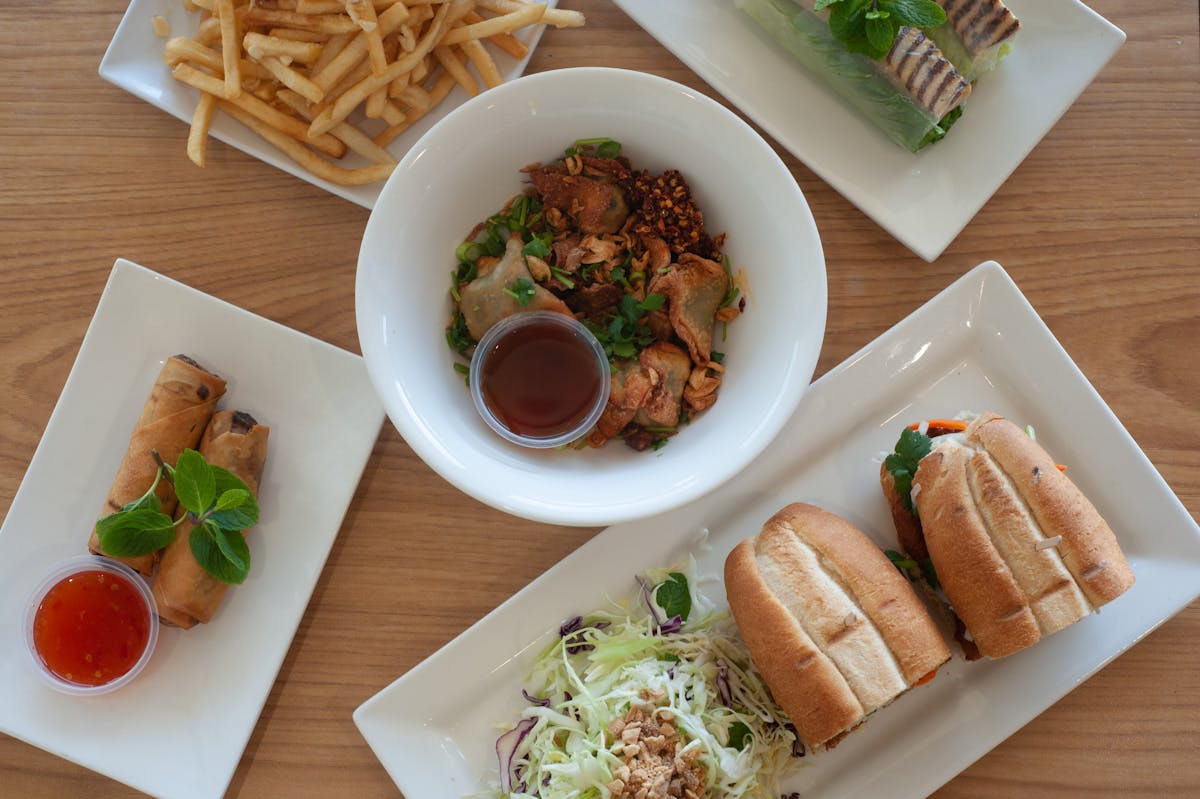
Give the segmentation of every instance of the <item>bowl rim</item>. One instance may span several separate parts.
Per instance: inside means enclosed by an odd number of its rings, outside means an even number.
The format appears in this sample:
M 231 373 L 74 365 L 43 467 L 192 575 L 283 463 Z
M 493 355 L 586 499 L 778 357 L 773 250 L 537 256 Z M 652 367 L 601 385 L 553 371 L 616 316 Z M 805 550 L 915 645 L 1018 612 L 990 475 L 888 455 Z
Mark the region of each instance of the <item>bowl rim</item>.
M 128 684 L 144 670 L 155 650 L 159 634 L 160 624 L 157 604 L 150 586 L 142 575 L 128 565 L 107 556 L 89 554 L 74 556 L 56 563 L 27 594 L 22 631 L 29 662 L 45 684 L 62 693 L 77 696 L 97 696 L 115 691 Z M 89 685 L 68 681 L 53 673 L 38 654 L 34 640 L 34 624 L 38 609 L 49 591 L 70 576 L 89 571 L 103 571 L 123 577 L 137 589 L 145 604 L 149 619 L 147 642 L 138 660 L 122 675 L 102 685 Z
M 827 275 L 823 247 L 813 214 L 796 179 L 774 148 L 747 122 L 716 100 L 688 86 L 653 74 L 611 67 L 574 67 L 529 74 L 476 96 L 446 115 L 425 133 L 405 155 L 384 186 L 364 228 L 356 268 L 356 327 L 367 372 L 394 427 L 418 456 L 449 483 L 473 498 L 509 514 L 543 523 L 576 526 L 604 526 L 652 516 L 689 503 L 746 468 L 776 438 L 795 411 L 813 377 L 822 346 L 828 307 Z M 635 90 L 691 103 L 738 134 L 761 162 L 791 182 L 784 187 L 803 214 L 788 220 L 789 227 L 802 228 L 813 247 L 811 255 L 818 273 L 809 290 L 818 294 L 819 319 L 814 315 L 815 329 L 819 331 L 815 345 L 790 363 L 776 414 L 758 428 L 754 445 L 726 458 L 718 476 L 692 480 L 688 486 L 674 491 L 669 500 L 648 493 L 624 503 L 585 506 L 554 504 L 553 500 L 531 501 L 499 496 L 469 479 L 469 475 L 452 467 L 433 431 L 417 420 L 406 399 L 393 397 L 393 377 L 385 365 L 387 347 L 376 339 L 377 318 L 365 316 L 369 297 L 364 276 L 370 262 L 366 256 L 368 243 L 382 235 L 383 220 L 407 172 L 442 134 L 488 106 L 500 105 L 542 90 L 546 84 L 594 81 L 629 81 Z

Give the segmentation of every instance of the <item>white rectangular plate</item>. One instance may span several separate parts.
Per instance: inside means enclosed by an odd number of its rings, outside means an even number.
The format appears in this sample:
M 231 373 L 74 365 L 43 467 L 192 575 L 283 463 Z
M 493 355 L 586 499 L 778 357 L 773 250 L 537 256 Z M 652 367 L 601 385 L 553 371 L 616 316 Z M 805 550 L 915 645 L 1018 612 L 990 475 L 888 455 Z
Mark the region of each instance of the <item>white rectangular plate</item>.
M 676 512 L 607 529 L 439 651 L 358 708 L 354 717 L 359 729 L 408 799 L 442 799 L 461 795 L 496 775 L 496 724 L 511 723 L 525 704 L 519 696 L 529 663 L 565 618 L 602 605 L 605 597 L 629 594 L 635 571 L 674 563 L 691 550 L 703 574 L 720 575 L 726 554 L 782 506 L 807 500 L 848 518 L 884 547 L 896 547 L 890 516 L 878 486 L 879 463 L 909 421 L 953 414 L 963 409 L 994 410 L 1035 426 L 1039 437 L 1115 528 L 1138 580 L 1133 588 L 1102 611 L 1027 650 L 1001 661 L 967 664 L 957 657 L 927 686 L 905 695 L 828 754 L 809 758 L 786 781 L 785 790 L 838 799 L 925 797 L 1195 598 L 1200 590 L 1200 529 L 998 264 L 989 261 L 977 268 L 812 385 L 790 424 L 759 460 L 720 490 Z M 723 604 L 724 590 L 716 578 L 703 581 L 703 592 Z M 696 543 L 706 529 L 707 544 Z
M 0 531 L 0 730 L 155 796 L 173 799 L 211 799 L 224 794 L 290 645 L 381 426 L 384 415 L 359 357 L 206 295 L 125 260 L 117 261 L 51 418 Z M 249 534 L 253 565 L 246 583 L 232 588 L 213 622 L 186 631 L 164 627 L 146 671 L 126 687 L 102 697 L 80 698 L 55 693 L 36 676 L 22 645 L 20 624 L 28 593 L 55 562 L 87 552 L 87 539 L 127 445 L 134 423 L 166 357 L 185 353 L 228 380 L 228 391 L 217 407 L 247 411 L 272 430 L 260 490 L 261 523 Z
M 199 26 L 199 14 L 186 12 L 179 0 L 132 0 L 100 64 L 99 73 L 104 79 L 183 121 L 190 122 L 199 98 L 198 90 L 174 80 L 162 58 L 166 40 L 154 34 L 150 17 L 157 15 L 168 19 L 172 36 L 193 36 Z M 210 133 L 217 139 L 310 183 L 366 208 L 372 209 L 385 181 L 362 186 L 342 186 L 317 178 L 241 124 L 219 112 L 214 117 Z M 437 121 L 469 98 L 464 89 L 457 87 L 443 102 L 388 145 L 387 150 L 399 161 L 415 142 Z M 504 80 L 511 81 L 522 74 L 544 28 L 540 25 L 517 31 L 514 35 L 528 46 L 530 55 L 518 61 L 493 47 L 489 48 Z M 351 151 L 338 163 L 349 168 L 368 166 L 369 162 Z M 363 129 L 373 133 L 384 126 L 373 120 L 361 120 L 361 111 L 352 116 L 352 121 L 364 121 Z M 179 156 L 185 159 L 186 129 L 180 129 Z M 553 8 L 558 0 L 545 0 Z
M 923 259 L 934 261 L 1072 104 L 1123 43 L 1125 34 L 1077 0 L 1006 0 L 1023 25 L 1010 53 L 993 72 L 981 76 L 965 106 L 965 112 L 948 137 L 915 155 L 892 142 L 801 67 L 730 0 L 615 0 L 618 6 L 836 190 Z

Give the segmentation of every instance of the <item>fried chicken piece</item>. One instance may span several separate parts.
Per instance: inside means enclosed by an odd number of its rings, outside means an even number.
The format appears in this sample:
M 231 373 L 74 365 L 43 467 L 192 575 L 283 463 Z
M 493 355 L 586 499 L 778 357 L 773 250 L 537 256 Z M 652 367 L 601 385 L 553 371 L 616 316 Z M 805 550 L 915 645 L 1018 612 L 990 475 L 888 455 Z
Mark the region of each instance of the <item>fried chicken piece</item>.
M 580 231 L 586 234 L 615 233 L 620 230 L 629 215 L 629 208 L 623 191 L 615 184 L 582 175 L 568 175 L 551 168 L 540 168 L 530 172 L 530 179 L 545 205 L 566 215 L 575 221 Z

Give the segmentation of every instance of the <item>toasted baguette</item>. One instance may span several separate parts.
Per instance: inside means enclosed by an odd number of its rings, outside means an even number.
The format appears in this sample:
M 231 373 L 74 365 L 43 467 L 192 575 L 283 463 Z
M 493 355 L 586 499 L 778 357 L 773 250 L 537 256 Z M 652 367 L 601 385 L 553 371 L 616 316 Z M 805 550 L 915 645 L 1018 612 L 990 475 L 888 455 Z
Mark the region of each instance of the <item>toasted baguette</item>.
M 921 460 L 912 484 L 918 514 L 920 544 L 928 553 L 949 603 L 983 656 L 998 658 L 1017 652 L 1089 615 L 1092 610 L 1123 594 L 1135 581 L 1112 530 L 1074 484 L 1058 470 L 1052 458 L 1020 428 L 992 412 L 976 418 L 961 435 L 935 437 L 933 451 Z M 911 554 L 913 534 L 905 519 L 897 518 L 901 546 Z M 896 517 L 897 498 L 889 473 L 881 472 L 881 484 Z
M 797 503 L 786 507 L 769 519 L 758 536 L 738 544 L 725 561 L 725 581 L 731 609 L 751 656 L 775 697 L 794 724 L 803 743 L 813 750 L 829 748 L 868 716 L 945 663 L 951 655 L 932 620 L 906 580 L 867 536 L 845 520 L 811 505 Z

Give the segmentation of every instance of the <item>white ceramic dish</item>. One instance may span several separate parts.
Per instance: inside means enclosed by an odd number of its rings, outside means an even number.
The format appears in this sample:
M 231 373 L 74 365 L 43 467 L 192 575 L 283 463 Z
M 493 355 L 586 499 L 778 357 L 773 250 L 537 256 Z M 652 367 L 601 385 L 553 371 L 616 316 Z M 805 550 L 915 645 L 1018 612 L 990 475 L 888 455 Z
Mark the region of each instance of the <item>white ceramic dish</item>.
M 149 794 L 170 799 L 212 799 L 223 795 L 287 652 L 382 424 L 383 415 L 359 357 L 254 315 L 129 262 L 118 259 L 54 411 L 0 531 L 0 730 Z M 55 562 L 86 551 L 87 537 L 126 448 L 134 423 L 165 357 L 183 351 L 229 380 L 229 390 L 217 407 L 246 410 L 271 428 L 269 451 L 261 485 L 261 524 L 251 532 L 252 568 L 246 583 L 232 588 L 213 622 L 187 631 L 163 627 L 151 662 L 136 680 L 111 695 L 84 698 L 61 695 L 45 685 L 26 662 L 20 627 L 26 595 Z
M 631 590 L 634 571 L 674 563 L 689 549 L 697 556 L 701 572 L 715 576 L 700 586 L 713 600 L 725 601 L 719 576 L 724 558 L 737 542 L 756 533 L 774 511 L 792 501 L 812 501 L 853 521 L 883 546 L 894 546 L 894 531 L 877 482 L 878 464 L 907 422 L 966 409 L 993 409 L 1036 427 L 1039 441 L 1063 463 L 1115 529 L 1138 580 L 1133 589 L 1097 614 L 1006 660 L 968 665 L 958 655 L 929 685 L 902 697 L 827 755 L 811 758 L 786 781 L 785 789 L 813 797 L 915 799 L 929 794 L 1190 602 L 1200 593 L 1200 528 L 1000 267 L 991 261 L 976 268 L 907 318 L 814 383 L 780 439 L 735 480 L 682 510 L 604 531 L 442 649 L 358 708 L 354 717 L 362 734 L 408 799 L 460 796 L 496 774 L 496 724 L 511 723 L 525 704 L 520 694 L 528 665 L 566 618 Z M 706 529 L 707 544 L 696 543 Z
M 356 287 L 357 330 L 371 377 L 394 424 L 417 454 L 458 488 L 506 512 L 551 523 L 597 526 L 649 515 L 689 501 L 719 485 L 751 461 L 780 430 L 810 381 L 823 336 L 826 302 L 824 259 L 816 228 L 802 193 L 777 154 L 747 125 L 721 105 L 681 85 L 642 73 L 605 69 L 565 69 L 524 77 L 456 109 L 414 146 L 390 178 L 368 222 L 360 251 Z M 726 353 L 726 374 L 718 401 L 657 452 L 635 452 L 617 440 L 598 450 L 533 452 L 502 440 L 477 415 L 443 336 L 452 309 L 448 291 L 454 251 L 474 226 L 523 189 L 521 166 L 555 159 L 575 139 L 599 136 L 617 138 L 636 169 L 683 171 L 712 234 L 727 232 L 726 250 L 734 270 L 746 270 L 746 312 L 728 326 L 727 340 L 718 333 L 713 346 Z
M 1077 0 L 1009 0 L 1007 4 L 1023 23 L 1011 54 L 992 72 L 980 78 L 959 122 L 944 140 L 914 155 L 890 141 L 792 60 L 730 0 L 615 0 L 618 6 L 835 189 L 923 259 L 934 261 L 1072 104 L 1123 43 L 1125 34 Z
M 168 19 L 172 36 L 191 36 L 198 28 L 199 14 L 186 12 L 178 0 L 132 0 L 100 64 L 99 73 L 104 79 L 189 124 L 198 100 L 198 91 L 173 79 L 162 59 L 165 39 L 155 36 L 150 17 L 157 15 Z M 341 186 L 317 178 L 246 128 L 218 111 L 212 123 L 211 136 L 297 177 L 366 208 L 372 208 L 383 185 L 383 181 L 363 186 Z M 398 159 L 443 115 L 469 98 L 459 86 L 441 104 L 385 148 Z M 490 48 L 503 79 L 509 81 L 522 74 L 530 57 L 519 60 Z M 514 34 L 529 47 L 530 55 L 536 46 L 544 28 L 537 26 L 518 31 Z M 340 163 L 348 167 L 368 166 L 368 161 L 350 152 Z M 185 159 L 186 129 L 179 128 L 178 155 Z M 543 0 L 553 8 L 558 0 Z M 374 133 L 375 127 L 363 125 L 364 129 Z

